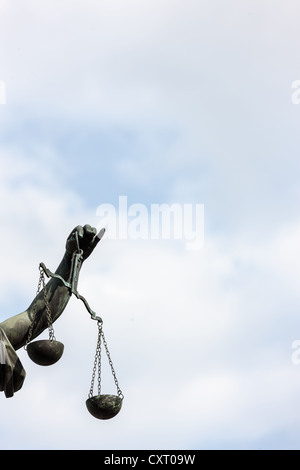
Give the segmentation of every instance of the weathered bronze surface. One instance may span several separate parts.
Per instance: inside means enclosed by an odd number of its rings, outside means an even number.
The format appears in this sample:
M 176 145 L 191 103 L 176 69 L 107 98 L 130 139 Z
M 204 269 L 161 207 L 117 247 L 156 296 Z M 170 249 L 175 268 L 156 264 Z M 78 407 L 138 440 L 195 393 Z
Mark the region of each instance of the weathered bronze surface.
M 122 405 L 122 398 L 116 395 L 98 395 L 90 398 L 86 400 L 86 405 L 89 412 L 96 418 L 104 420 L 112 418 L 118 414 L 121 409 Z
M 0 381 L 0 391 L 4 390 L 7 397 L 11 397 L 22 386 L 25 376 L 25 372 L 15 352 L 26 344 L 31 323 L 32 327 L 31 341 L 48 328 L 47 312 L 44 295 L 44 289 L 42 289 L 30 305 L 27 310 L 0 323 L 1 368 Z M 97 236 L 97 230 L 89 225 L 78 226 L 73 230 L 67 239 L 65 253 L 55 273 L 58 277 L 52 277 L 46 286 L 47 296 L 51 314 L 51 323 L 55 322 L 64 311 L 73 293 L 77 291 L 78 278 L 83 262 L 88 258 L 95 248 L 103 235 L 103 230 Z M 41 362 L 46 362 L 57 358 L 62 351 L 58 344 L 50 346 L 38 341 L 27 345 L 28 354 L 37 362 L 37 356 L 47 355 L 49 359 L 44 358 Z M 79 248 L 81 256 L 77 259 L 76 272 L 76 279 L 73 279 L 73 264 Z M 72 281 L 72 289 L 68 288 Z M 34 315 L 36 319 L 32 322 Z M 45 352 L 48 347 L 48 353 Z
M 67 283 L 71 283 L 73 254 L 77 249 L 76 238 L 75 234 L 77 231 L 80 248 L 83 252 L 83 261 L 87 259 L 93 251 L 100 240 L 97 236 L 97 230 L 89 225 L 78 226 L 72 231 L 67 240 L 65 253 L 55 273 L 62 277 Z M 34 300 L 27 310 L 4 321 L 0 325 L 14 349 L 17 350 L 25 345 L 28 335 L 28 331 L 31 323 L 34 306 Z M 70 299 L 72 293 L 68 287 L 62 283 L 60 279 L 55 278 L 51 278 L 46 287 L 52 316 L 52 322 L 56 321 L 64 311 Z M 37 297 L 36 302 L 37 311 L 35 324 L 32 335 L 32 339 L 36 338 L 42 332 L 47 328 L 47 321 L 45 303 L 42 290 Z M 77 271 L 78 275 L 82 267 L 82 263 L 77 266 Z M 78 276 L 76 281 L 78 282 Z
M 64 346 L 61 342 L 54 340 L 39 340 L 31 343 L 27 346 L 27 352 L 32 361 L 37 364 L 43 366 L 47 366 L 55 364 L 61 357 L 63 353 Z

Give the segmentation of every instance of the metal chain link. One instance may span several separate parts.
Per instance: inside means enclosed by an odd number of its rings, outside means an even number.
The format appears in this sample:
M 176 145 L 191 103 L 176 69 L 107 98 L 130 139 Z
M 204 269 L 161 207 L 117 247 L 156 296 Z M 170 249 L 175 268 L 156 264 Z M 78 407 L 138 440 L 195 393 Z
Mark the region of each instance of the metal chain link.
M 32 317 L 32 321 L 29 329 L 28 334 L 27 340 L 24 349 L 26 350 L 28 345 L 31 341 L 33 330 L 36 314 L 37 298 L 40 292 L 42 285 L 43 287 L 43 293 L 46 311 L 50 342 L 51 341 L 55 340 L 54 331 L 52 323 L 52 319 L 51 314 L 49 303 L 47 296 L 45 281 L 44 270 L 40 263 L 39 268 L 40 274 L 37 291 L 33 307 Z
M 39 267 L 40 271 L 40 276 L 43 286 L 43 293 L 46 310 L 48 326 L 49 334 L 49 340 L 52 341 L 56 339 L 54 333 L 54 328 L 53 328 L 51 312 L 49 302 L 47 297 L 47 293 L 46 288 L 44 271 L 42 267 L 41 266 Z
M 94 384 L 95 380 L 97 367 L 98 367 L 98 395 L 102 394 L 101 393 L 101 339 L 102 339 L 111 369 L 115 384 L 117 388 L 118 395 L 121 399 L 125 398 L 119 386 L 115 371 L 113 365 L 104 334 L 102 327 L 103 323 L 102 321 L 97 321 L 98 329 L 98 336 L 95 356 L 92 377 L 91 386 L 88 397 L 91 398 L 93 395 Z
M 119 386 L 118 382 L 111 358 L 105 338 L 103 330 L 102 330 L 101 334 L 102 336 L 103 342 L 111 369 L 115 384 L 117 388 L 118 396 L 122 399 L 124 398 L 123 394 Z
M 26 343 L 24 347 L 25 351 L 27 348 L 27 347 L 31 340 L 33 329 L 34 324 L 36 315 L 36 310 L 37 298 L 40 291 L 42 280 L 41 274 L 38 282 L 38 286 L 34 303 L 33 307 L 32 318 L 32 319 L 28 333 L 28 335 Z
M 91 384 L 90 390 L 89 393 L 89 398 L 93 397 L 93 392 L 96 373 L 96 371 L 98 366 L 98 395 L 102 394 L 101 393 L 101 338 L 102 324 L 99 320 L 97 323 L 98 327 L 98 336 L 96 350 L 93 369 Z

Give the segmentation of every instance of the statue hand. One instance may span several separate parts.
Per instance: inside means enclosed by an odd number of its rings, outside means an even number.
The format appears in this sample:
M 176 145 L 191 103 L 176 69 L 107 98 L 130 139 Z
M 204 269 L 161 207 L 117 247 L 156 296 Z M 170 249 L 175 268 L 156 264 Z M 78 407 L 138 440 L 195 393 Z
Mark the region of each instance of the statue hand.
M 84 227 L 80 226 L 75 227 L 72 231 L 67 240 L 66 245 L 66 249 L 67 253 L 71 254 L 78 249 L 76 237 L 76 232 L 77 232 L 79 244 L 79 248 L 83 250 L 83 258 L 84 260 L 88 258 L 98 243 L 101 239 L 104 233 L 104 228 L 97 234 L 97 230 L 89 225 L 85 225 Z

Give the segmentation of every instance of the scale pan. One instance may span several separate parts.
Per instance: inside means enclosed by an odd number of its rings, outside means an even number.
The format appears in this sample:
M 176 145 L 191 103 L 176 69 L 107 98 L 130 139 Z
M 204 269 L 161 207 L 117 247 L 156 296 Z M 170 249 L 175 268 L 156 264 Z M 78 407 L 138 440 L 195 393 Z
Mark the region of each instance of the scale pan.
M 88 410 L 94 417 L 99 419 L 103 419 L 103 420 L 112 418 L 118 414 L 122 406 L 122 398 L 116 395 L 98 395 L 90 398 L 86 400 L 86 405 Z
M 61 357 L 63 353 L 64 346 L 61 342 L 54 340 L 39 340 L 29 344 L 27 347 L 27 352 L 29 356 L 32 361 L 39 365 L 46 366 L 52 365 L 58 361 Z

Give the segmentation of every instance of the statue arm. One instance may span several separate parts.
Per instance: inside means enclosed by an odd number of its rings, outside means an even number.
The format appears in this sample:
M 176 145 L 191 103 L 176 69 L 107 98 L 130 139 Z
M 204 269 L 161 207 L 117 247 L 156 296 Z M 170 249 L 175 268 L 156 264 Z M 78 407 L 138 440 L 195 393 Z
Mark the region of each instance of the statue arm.
M 36 305 L 36 319 L 32 334 L 32 339 L 36 337 L 48 327 L 44 296 L 43 289 L 33 301 L 27 310 L 6 320 L 0 324 L 15 351 L 26 344 L 29 329 L 31 324 L 34 311 L 34 305 Z M 77 268 L 77 273 L 79 274 L 83 261 L 88 258 L 100 240 L 103 232 L 98 237 L 96 229 L 87 225 L 83 227 L 77 226 L 71 233 L 67 240 L 65 253 L 55 273 L 61 277 L 68 283 L 70 283 L 72 274 L 72 261 L 74 252 L 77 250 L 76 233 L 77 233 L 80 248 L 83 252 L 82 259 Z M 56 278 L 51 278 L 46 287 L 47 295 L 53 322 L 58 319 L 66 307 L 71 296 L 71 291 L 62 281 Z

